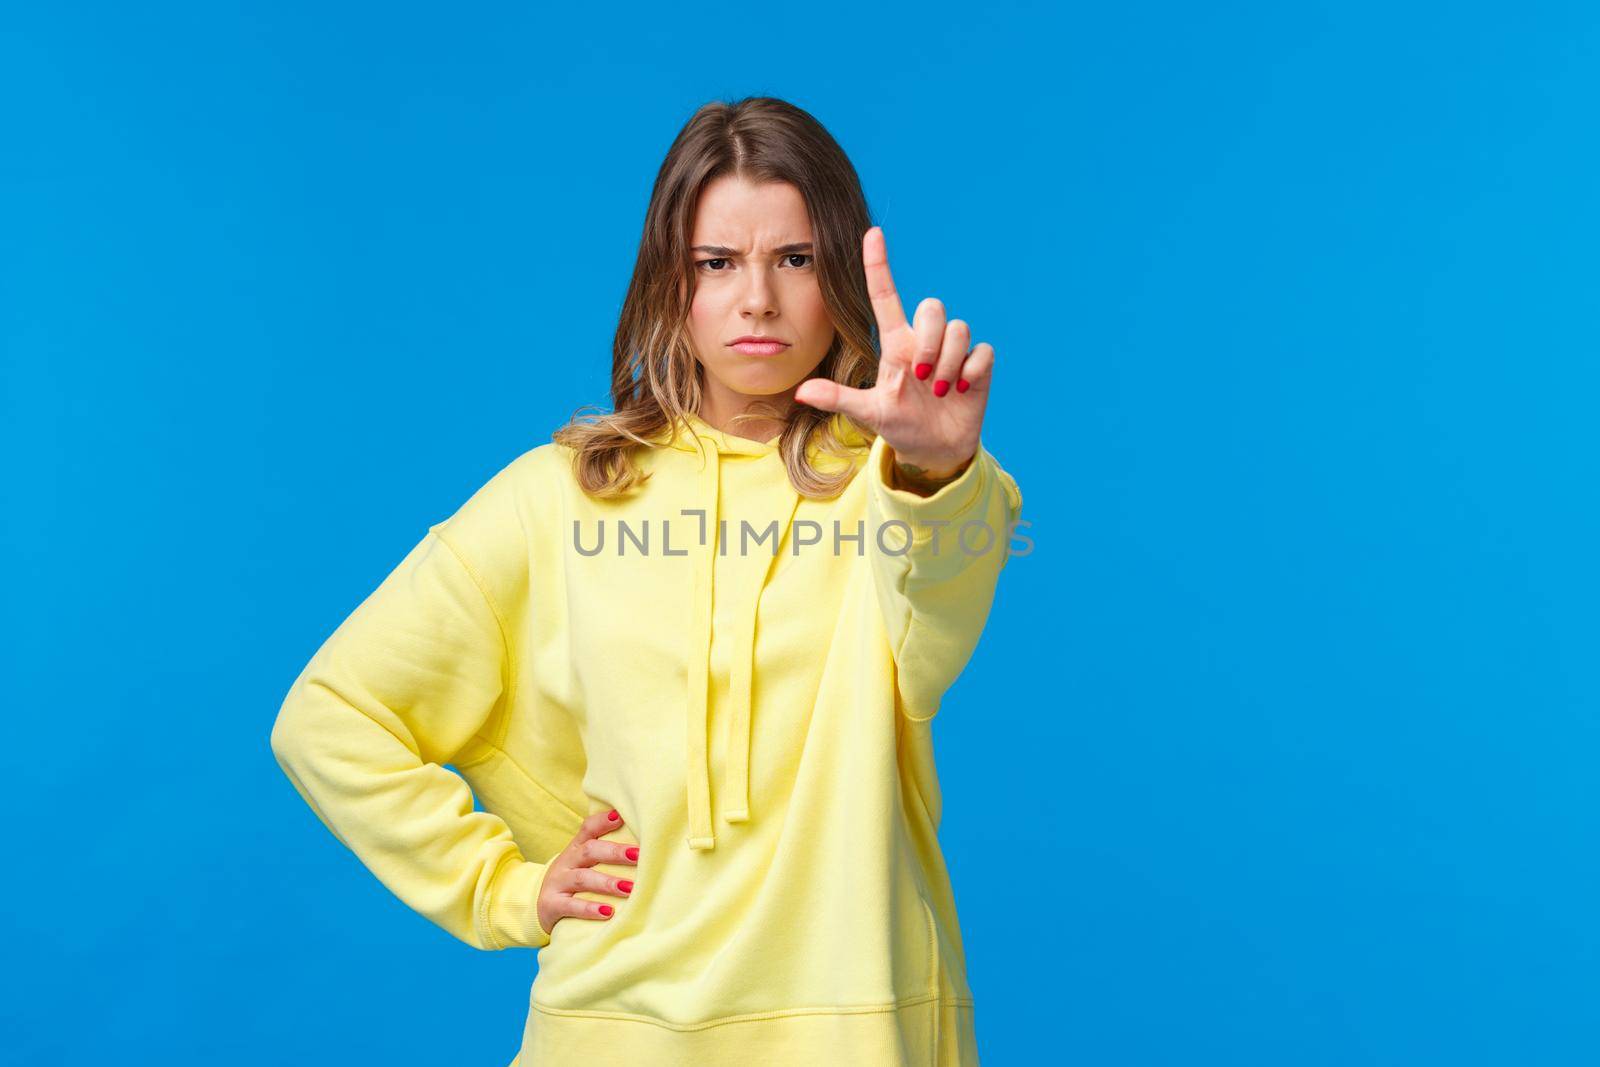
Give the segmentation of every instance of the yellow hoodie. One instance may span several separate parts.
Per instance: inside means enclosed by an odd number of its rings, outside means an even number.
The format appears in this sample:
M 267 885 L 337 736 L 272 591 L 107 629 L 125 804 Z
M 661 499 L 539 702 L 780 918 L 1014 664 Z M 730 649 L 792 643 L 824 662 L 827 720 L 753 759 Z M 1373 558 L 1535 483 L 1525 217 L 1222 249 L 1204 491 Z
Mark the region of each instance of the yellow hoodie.
M 1016 483 L 982 446 L 965 472 L 927 498 L 888 485 L 888 442 L 855 434 L 834 416 L 853 451 L 848 461 L 810 448 L 822 470 L 845 461 L 858 470 L 845 492 L 826 502 L 801 497 L 790 485 L 776 445 L 721 432 L 693 415 L 688 428 L 661 434 L 637 458 L 651 478 L 625 500 L 593 500 L 576 485 L 568 448 L 550 442 L 521 454 L 422 539 L 322 645 L 291 686 L 270 735 L 280 767 L 322 822 L 403 902 L 477 949 L 541 948 L 516 1067 L 605 1062 L 714 1065 L 976 1064 L 972 1002 L 952 891 L 936 834 L 942 808 L 930 730 L 943 695 L 969 660 L 986 620 L 1022 502 Z M 535 907 L 546 864 L 570 843 L 585 815 L 616 808 L 625 823 L 604 837 L 640 845 L 637 866 L 600 863 L 596 869 L 636 881 L 631 896 L 579 892 L 616 908 L 610 919 L 564 917 L 544 931 Z

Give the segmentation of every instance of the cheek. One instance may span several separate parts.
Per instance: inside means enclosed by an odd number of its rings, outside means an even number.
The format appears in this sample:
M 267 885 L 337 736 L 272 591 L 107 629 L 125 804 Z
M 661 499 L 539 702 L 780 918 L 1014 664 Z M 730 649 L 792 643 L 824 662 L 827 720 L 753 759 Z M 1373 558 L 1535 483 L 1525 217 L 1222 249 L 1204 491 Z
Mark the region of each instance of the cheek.
M 698 352 L 703 355 L 707 339 L 717 333 L 718 318 L 710 302 L 697 295 L 690 305 L 688 317 L 688 330 Z
M 803 300 L 797 309 L 800 319 L 807 334 L 819 341 L 830 339 L 833 331 L 833 323 L 819 288 L 812 287 L 805 295 Z
M 708 330 L 716 331 L 720 329 L 727 315 L 726 301 L 703 289 L 696 293 L 690 304 L 689 317 L 691 328 L 697 332 Z

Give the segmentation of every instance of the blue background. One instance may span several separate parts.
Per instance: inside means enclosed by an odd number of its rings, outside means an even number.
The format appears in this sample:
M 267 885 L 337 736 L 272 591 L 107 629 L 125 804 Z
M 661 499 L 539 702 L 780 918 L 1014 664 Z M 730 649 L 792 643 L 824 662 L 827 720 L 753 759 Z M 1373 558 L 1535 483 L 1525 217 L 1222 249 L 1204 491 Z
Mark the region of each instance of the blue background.
M 1022 484 L 1035 550 L 1008 567 L 989 632 L 935 727 L 947 804 L 943 835 L 963 923 L 985 1064 L 1591 1064 L 1600 1059 L 1600 868 L 1597 864 L 1596 283 L 1600 13 L 1590 5 L 1132 4 L 1040 10 L 1012 5 L 548 8 L 194 4 L 10 7 L 0 30 L 0 337 L 4 352 L 7 751 L 6 1059 L 21 1063 L 508 1063 L 518 1046 L 535 955 L 475 952 L 399 904 L 314 818 L 276 766 L 267 739 L 279 702 L 306 658 L 424 531 L 583 404 L 605 404 L 611 340 L 655 168 L 681 123 L 707 99 L 778 94 L 814 112 L 858 165 L 907 307 L 935 294 L 997 349 L 997 380 L 984 440 Z

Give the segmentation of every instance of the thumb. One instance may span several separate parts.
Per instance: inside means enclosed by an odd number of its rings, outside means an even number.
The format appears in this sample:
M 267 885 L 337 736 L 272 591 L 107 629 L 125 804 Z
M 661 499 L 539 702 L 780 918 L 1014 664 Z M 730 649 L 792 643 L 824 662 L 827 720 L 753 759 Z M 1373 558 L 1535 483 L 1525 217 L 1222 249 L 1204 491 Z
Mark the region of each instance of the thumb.
M 878 429 L 875 404 L 872 399 L 872 390 L 848 387 L 824 377 L 807 379 L 797 387 L 794 397 L 797 401 L 822 410 L 843 414 L 876 433 Z

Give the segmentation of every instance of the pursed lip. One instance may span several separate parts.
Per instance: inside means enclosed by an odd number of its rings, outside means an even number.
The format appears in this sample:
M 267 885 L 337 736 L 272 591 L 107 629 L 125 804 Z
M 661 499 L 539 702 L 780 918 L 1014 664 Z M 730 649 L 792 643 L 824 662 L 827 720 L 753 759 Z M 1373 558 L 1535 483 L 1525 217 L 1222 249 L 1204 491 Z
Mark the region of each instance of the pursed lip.
M 789 342 L 784 341 L 775 337 L 765 336 L 746 335 L 735 339 L 728 344 L 731 346 L 742 344 L 776 344 L 788 346 Z

